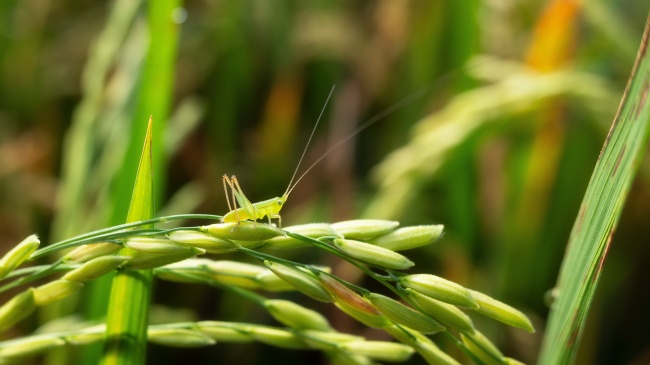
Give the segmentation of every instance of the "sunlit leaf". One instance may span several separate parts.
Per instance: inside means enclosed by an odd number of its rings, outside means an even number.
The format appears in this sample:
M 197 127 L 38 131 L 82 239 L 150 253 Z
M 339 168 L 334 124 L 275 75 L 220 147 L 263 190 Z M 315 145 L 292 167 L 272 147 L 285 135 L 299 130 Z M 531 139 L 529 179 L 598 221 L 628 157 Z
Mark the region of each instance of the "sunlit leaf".
M 576 353 L 587 316 L 621 212 L 645 150 L 650 124 L 650 107 L 648 103 L 650 90 L 650 57 L 647 53 L 649 26 L 647 22 L 635 65 L 622 101 L 596 166 L 582 203 L 569 240 L 568 247 L 557 284 L 558 297 L 553 305 L 539 363 L 553 365 L 571 363 Z

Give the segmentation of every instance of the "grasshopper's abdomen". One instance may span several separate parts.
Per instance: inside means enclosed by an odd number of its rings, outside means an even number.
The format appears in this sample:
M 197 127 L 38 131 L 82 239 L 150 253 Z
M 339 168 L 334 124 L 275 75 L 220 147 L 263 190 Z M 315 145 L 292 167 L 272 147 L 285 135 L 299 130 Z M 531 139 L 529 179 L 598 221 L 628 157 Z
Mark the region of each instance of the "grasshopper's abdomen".
M 249 216 L 247 212 L 242 208 L 238 208 L 238 209 L 230 211 L 226 215 L 222 217 L 222 222 L 227 223 L 237 223 L 238 221 L 245 220 L 255 220 L 260 218 L 254 218 Z

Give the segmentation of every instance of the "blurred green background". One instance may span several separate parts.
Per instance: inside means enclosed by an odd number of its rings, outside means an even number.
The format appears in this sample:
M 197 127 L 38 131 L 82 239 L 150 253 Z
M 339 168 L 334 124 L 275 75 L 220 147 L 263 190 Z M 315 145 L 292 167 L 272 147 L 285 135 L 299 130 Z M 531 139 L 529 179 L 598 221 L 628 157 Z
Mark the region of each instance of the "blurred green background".
M 508 355 L 534 364 L 548 311 L 548 300 L 582 196 L 631 70 L 649 6 L 639 1 L 424 1 L 186 1 L 164 16 L 179 39 L 158 39 L 150 49 L 149 3 L 129 0 L 95 1 L 3 0 L 0 4 L 0 252 L 4 252 L 32 232 L 49 242 L 124 221 L 147 116 L 154 112 L 159 213 L 227 213 L 220 176 L 235 173 L 251 202 L 267 199 L 284 192 L 332 84 L 337 87 L 304 160 L 302 171 L 340 141 L 296 187 L 283 210 L 283 225 L 359 218 L 397 219 L 404 225 L 440 223 L 446 225 L 446 236 L 434 246 L 407 253 L 416 263 L 417 272 L 434 273 L 503 300 L 528 314 L 538 329 L 534 335 L 475 318 L 479 325 Z M 650 164 L 644 161 L 614 240 L 577 359 L 578 364 L 650 364 L 649 267 Z M 269 316 L 232 295 L 203 287 L 161 283 L 155 287 L 156 318 L 229 320 L 273 324 Z M 207 349 L 181 350 L 150 346 L 149 363 L 179 363 L 191 356 L 199 363 L 286 363 L 325 362 L 319 354 L 281 350 L 262 345 L 218 345 Z M 73 313 L 93 319 L 103 310 L 93 300 L 102 288 L 88 289 L 83 298 L 62 304 L 2 335 L 7 339 L 25 334 L 52 318 Z M 331 265 L 336 275 L 374 287 L 348 266 L 320 253 L 305 250 L 276 253 L 296 260 Z M 296 295 L 290 298 L 327 313 L 336 328 L 384 340 L 381 333 L 364 329 L 332 308 Z M 142 110 L 146 96 L 163 91 L 172 83 L 171 100 L 153 111 Z M 53 364 L 80 351 L 33 360 Z

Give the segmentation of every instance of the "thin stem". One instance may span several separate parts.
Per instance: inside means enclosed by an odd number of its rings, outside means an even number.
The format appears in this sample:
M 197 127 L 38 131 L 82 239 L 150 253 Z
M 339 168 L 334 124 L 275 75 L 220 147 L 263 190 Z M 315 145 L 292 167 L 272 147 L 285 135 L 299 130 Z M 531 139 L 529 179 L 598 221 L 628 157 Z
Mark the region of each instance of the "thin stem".
M 76 242 L 83 239 L 87 239 L 99 236 L 104 234 L 127 229 L 150 224 L 171 222 L 175 220 L 192 219 L 221 220 L 222 216 L 206 214 L 180 214 L 178 215 L 174 215 L 166 216 L 145 220 L 113 226 L 80 235 L 57 242 L 35 252 L 30 259 L 32 260 L 43 256 L 42 252 L 46 251 L 55 246 L 72 247 L 70 246 L 64 246 L 70 242 Z
M 466 347 L 465 344 L 448 331 L 443 331 L 444 334 L 467 356 L 476 364 L 479 365 L 485 365 L 485 363 Z M 495 358 L 497 361 L 501 361 L 501 359 Z M 477 346 L 481 346 L 479 345 L 477 344 Z
M 383 276 L 375 273 L 366 266 L 360 263 L 354 258 L 350 256 L 346 253 L 333 247 L 326 244 L 320 241 L 309 237 L 294 233 L 290 232 L 285 232 L 290 236 L 326 250 L 342 258 L 347 261 L 361 270 L 365 273 L 381 283 L 392 291 L 401 296 L 403 296 L 392 285 L 385 280 Z
M 10 273 L 4 278 L 1 280 L 4 280 L 21 276 L 26 275 L 32 274 L 32 273 L 51 268 L 52 264 L 42 265 L 27 267 L 15 270 Z M 79 267 L 82 263 L 68 263 L 64 264 L 60 264 L 53 268 L 52 269 L 52 273 L 71 270 Z
M 130 230 L 122 231 L 124 230 L 114 230 L 107 232 L 86 237 L 79 236 L 78 238 L 65 240 L 36 251 L 30 258 L 30 260 L 35 260 L 42 257 L 61 250 L 86 244 L 116 240 L 129 237 L 140 236 L 151 236 L 164 235 L 175 231 L 184 230 L 200 231 L 200 227 L 176 227 L 178 228 L 164 229 L 152 229 Z
M 243 247 L 239 247 L 237 250 L 257 259 L 261 261 L 267 260 L 294 267 L 300 267 L 309 268 L 310 265 L 300 263 L 284 259 L 279 258 L 271 255 L 256 251 Z
M 258 305 L 263 306 L 267 298 L 250 290 L 233 285 L 226 285 L 211 278 L 186 272 L 176 269 L 172 272 L 181 276 L 216 287 L 230 291 L 250 300 Z M 209 274 L 213 274 L 208 268 L 204 267 L 190 269 L 194 271 L 200 270 Z M 158 272 L 168 270 L 166 269 L 157 269 L 153 272 Z
M 164 216 L 145 220 L 122 224 L 105 228 L 84 234 L 61 241 L 55 244 L 60 244 L 69 241 L 90 237 L 101 234 L 111 232 L 132 228 L 140 226 L 160 223 L 161 224 L 177 220 L 190 219 L 222 220 L 222 216 L 206 214 L 180 214 L 176 215 Z
M 38 279 L 48 275 L 48 274 L 53 273 L 57 266 L 64 262 L 61 260 L 56 261 L 56 262 L 29 275 L 16 280 L 1 287 L 0 288 L 0 294 L 8 290 L 18 286 Z

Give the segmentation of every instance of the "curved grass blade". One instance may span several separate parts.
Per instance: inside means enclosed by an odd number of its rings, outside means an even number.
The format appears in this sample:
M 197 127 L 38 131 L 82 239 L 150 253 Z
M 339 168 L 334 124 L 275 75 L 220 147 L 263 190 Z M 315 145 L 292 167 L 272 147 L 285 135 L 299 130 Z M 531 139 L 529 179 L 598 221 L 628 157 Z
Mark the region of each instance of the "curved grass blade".
M 621 103 L 589 184 L 569 240 L 567 251 L 561 268 L 557 286 L 559 295 L 551 310 L 547 331 L 541 351 L 539 364 L 546 365 L 568 364 L 572 362 L 577 350 L 586 317 L 624 204 L 645 149 L 650 128 L 650 57 L 647 52 L 650 23 L 650 17 L 647 22 L 635 64 Z

